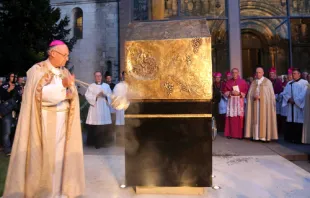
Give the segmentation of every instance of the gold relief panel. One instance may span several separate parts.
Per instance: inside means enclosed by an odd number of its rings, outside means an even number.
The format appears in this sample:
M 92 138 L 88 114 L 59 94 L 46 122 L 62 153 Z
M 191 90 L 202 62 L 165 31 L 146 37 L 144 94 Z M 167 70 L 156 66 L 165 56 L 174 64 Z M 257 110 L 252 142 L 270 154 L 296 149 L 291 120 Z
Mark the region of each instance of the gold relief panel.
M 211 37 L 207 38 L 194 38 L 162 40 L 148 40 L 128 41 L 125 43 L 126 55 L 126 81 L 129 85 L 131 96 L 130 94 L 130 99 L 204 99 L 208 100 L 212 98 L 212 72 L 211 49 Z

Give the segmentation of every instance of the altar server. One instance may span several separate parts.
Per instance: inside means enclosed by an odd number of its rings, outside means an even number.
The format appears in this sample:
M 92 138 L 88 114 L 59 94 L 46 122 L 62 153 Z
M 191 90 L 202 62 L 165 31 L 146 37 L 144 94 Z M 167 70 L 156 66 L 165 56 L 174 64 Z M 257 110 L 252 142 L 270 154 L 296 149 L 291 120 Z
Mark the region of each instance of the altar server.
M 111 122 L 110 102 L 110 98 L 109 96 L 112 92 L 109 85 L 105 83 L 103 83 L 102 78 L 102 73 L 98 71 L 94 73 L 95 83 L 92 83 L 88 88 L 85 94 L 85 96 L 90 105 L 87 118 L 86 123 L 91 126 L 89 132 L 88 142 L 94 142 L 96 148 L 105 147 L 112 143 L 114 139 L 112 133 L 111 128 L 112 120 Z
M 128 85 L 125 81 L 125 74 L 123 71 L 120 75 L 120 77 L 121 81 L 114 87 L 113 93 L 115 97 L 127 97 L 128 91 Z M 124 114 L 126 109 L 123 109 L 119 110 L 115 110 L 116 112 L 116 121 L 115 125 L 119 126 L 123 126 L 125 123 Z
M 295 143 L 301 143 L 302 136 L 302 132 L 304 120 L 304 111 L 303 113 L 305 102 L 305 98 L 308 82 L 305 80 L 301 78 L 301 72 L 299 69 L 295 68 L 292 73 L 293 77 L 292 81 L 288 82 L 284 90 L 283 97 L 282 105 L 283 107 L 287 106 L 287 128 L 284 137 L 285 140 L 288 141 Z

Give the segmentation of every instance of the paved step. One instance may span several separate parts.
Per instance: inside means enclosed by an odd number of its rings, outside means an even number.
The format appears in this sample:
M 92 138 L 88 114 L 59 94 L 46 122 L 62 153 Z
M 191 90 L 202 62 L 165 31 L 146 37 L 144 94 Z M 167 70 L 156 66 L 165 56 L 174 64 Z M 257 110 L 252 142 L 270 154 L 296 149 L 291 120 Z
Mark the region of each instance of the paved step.
M 310 145 L 299 144 L 295 144 L 289 143 L 284 141 L 282 137 L 277 141 L 264 143 L 265 142 L 246 140 L 247 139 L 242 140 L 230 139 L 225 138 L 222 133 L 219 133 L 215 141 L 213 141 L 213 154 L 216 156 L 222 155 L 223 156 L 236 156 L 259 155 L 279 155 L 290 161 L 308 161 L 310 158 Z
M 310 174 L 292 163 L 277 155 L 273 156 L 266 156 L 262 155 L 256 156 L 232 156 L 223 158 L 219 156 L 213 157 L 213 174 L 216 176 L 213 179 L 213 185 L 221 186 L 221 190 L 214 190 L 211 188 L 205 188 L 205 192 L 202 196 L 158 195 L 136 195 L 132 187 L 128 187 L 124 189 L 118 187 L 125 182 L 125 171 L 124 156 L 86 155 L 84 160 L 86 177 L 86 197 L 93 198 L 169 198 L 210 198 L 247 197 L 255 198 L 262 197 L 279 197 L 283 198 L 302 197 L 309 197 L 310 189 Z M 145 175 L 148 180 L 152 181 L 152 175 Z

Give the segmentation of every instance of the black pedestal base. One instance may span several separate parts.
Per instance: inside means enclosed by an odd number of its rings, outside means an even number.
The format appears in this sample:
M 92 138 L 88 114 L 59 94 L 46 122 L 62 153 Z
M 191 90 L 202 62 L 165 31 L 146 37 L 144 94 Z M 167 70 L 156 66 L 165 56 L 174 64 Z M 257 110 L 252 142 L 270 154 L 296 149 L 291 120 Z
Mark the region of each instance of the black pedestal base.
M 211 117 L 190 117 L 182 118 L 182 116 L 170 118 L 148 118 L 147 116 L 142 118 L 136 118 L 132 117 L 126 118 L 126 125 L 125 129 L 126 139 L 125 145 L 126 149 L 125 159 L 126 173 L 126 186 L 145 186 L 176 187 L 180 186 L 199 187 L 210 187 L 212 184 L 212 149 L 211 126 Z

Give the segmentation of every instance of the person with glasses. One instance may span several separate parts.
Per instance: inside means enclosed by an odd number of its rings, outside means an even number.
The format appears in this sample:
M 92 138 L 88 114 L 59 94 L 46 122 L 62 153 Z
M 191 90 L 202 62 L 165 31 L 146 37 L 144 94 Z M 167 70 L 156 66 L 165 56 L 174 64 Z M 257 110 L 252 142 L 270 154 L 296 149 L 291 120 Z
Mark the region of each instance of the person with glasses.
M 42 62 L 36 64 L 27 71 L 27 81 L 24 90 L 19 119 L 16 131 L 3 197 L 36 197 L 40 198 L 53 197 L 81 197 L 84 193 L 85 184 L 81 126 L 80 121 L 80 111 L 78 93 L 75 84 L 75 77 L 64 67 L 69 58 L 69 50 L 66 44 L 62 41 L 56 40 L 49 45 L 48 55 L 48 59 Z
M 243 127 L 244 119 L 244 110 L 245 98 L 247 94 L 248 90 L 248 85 L 245 80 L 240 78 L 239 71 L 239 69 L 235 68 L 231 69 L 232 79 L 228 80 L 225 84 L 224 91 L 225 97 L 228 98 L 227 106 L 227 110 L 225 124 L 224 134 L 228 139 L 232 138 L 241 139 L 243 138 L 243 133 L 244 125 Z
M 276 109 L 276 103 L 274 89 L 272 82 L 268 78 L 264 77 L 264 69 L 261 67 L 257 67 L 256 72 L 256 79 L 251 84 L 247 96 L 246 114 L 245 121 L 245 138 L 250 138 L 257 141 L 259 140 L 264 142 L 268 142 L 272 140 L 277 140 L 278 138 L 277 124 Z

